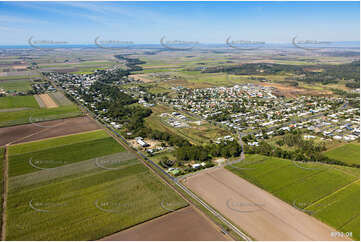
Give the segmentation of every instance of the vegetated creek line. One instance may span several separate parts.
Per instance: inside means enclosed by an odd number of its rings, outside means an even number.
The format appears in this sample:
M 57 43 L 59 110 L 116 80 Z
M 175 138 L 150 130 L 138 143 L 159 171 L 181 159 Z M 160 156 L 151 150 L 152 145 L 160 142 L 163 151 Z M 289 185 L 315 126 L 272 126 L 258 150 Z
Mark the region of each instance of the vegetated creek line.
M 6 213 L 7 203 L 8 183 L 8 145 L 5 145 L 4 149 L 4 153 L 3 172 L 3 181 L 2 204 L 2 216 L 1 220 L 2 222 L 1 231 L 1 240 L 4 241 L 6 240 Z

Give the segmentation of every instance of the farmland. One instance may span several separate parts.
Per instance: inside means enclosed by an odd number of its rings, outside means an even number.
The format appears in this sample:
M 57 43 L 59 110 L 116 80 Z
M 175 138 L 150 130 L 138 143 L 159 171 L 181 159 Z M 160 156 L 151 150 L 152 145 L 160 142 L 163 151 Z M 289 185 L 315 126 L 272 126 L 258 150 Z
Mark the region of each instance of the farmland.
M 9 176 L 15 176 L 33 172 L 38 169 L 29 165 L 29 162 L 38 163 L 44 163 L 42 168 L 52 168 L 60 165 L 64 165 L 98 156 L 103 156 L 123 151 L 125 149 L 121 146 L 111 137 L 99 138 L 105 134 L 94 132 L 86 133 L 86 136 L 79 134 L 57 138 L 50 139 L 45 141 L 37 141 L 27 144 L 28 143 L 16 145 L 13 147 L 9 148 L 9 162 L 11 163 L 9 171 Z M 21 152 L 19 155 L 19 149 Z
M 79 116 L 80 112 L 78 108 L 73 104 L 50 109 L 40 108 L 37 102 L 33 96 L 8 96 L 4 97 L 0 97 L 0 127 L 4 126 L 8 126 L 28 123 L 35 122 L 65 118 Z
M 360 194 L 359 185 L 355 184 L 359 181 L 358 169 L 354 168 L 347 168 L 355 170 L 355 173 L 346 172 L 336 166 L 322 164 L 308 163 L 301 163 L 283 159 L 270 157 L 266 157 L 259 155 L 247 155 L 245 161 L 227 167 L 230 171 L 262 188 L 304 212 L 307 212 L 338 230 L 345 232 L 351 232 L 357 239 L 359 236 L 359 229 L 354 226 L 349 227 L 346 225 L 359 215 L 359 198 Z M 342 206 L 346 198 L 353 206 Z M 345 231 L 344 228 L 355 229 L 350 231 Z
M 103 131 L 95 131 L 85 133 L 44 140 L 10 146 L 10 173 L 8 205 L 7 215 L 9 219 L 7 226 L 7 240 L 95 240 L 169 212 L 187 205 L 177 194 L 164 184 L 139 161 Z M 26 162 L 20 162 L 30 157 L 36 157 L 40 160 L 54 161 L 53 166 L 47 164 L 37 163 L 38 166 L 47 165 L 42 167 L 51 169 L 36 170 Z M 97 166 L 97 162 L 101 161 L 108 169 Z M 59 163 L 55 161 L 71 161 L 68 163 Z
M 32 96 L 8 96 L 6 97 L 0 97 L 0 110 L 3 109 L 22 108 L 39 108 L 39 107 L 34 97 Z
M 50 109 L 33 109 L 17 111 L 0 112 L 0 127 L 7 126 L 22 124 L 53 120 L 57 119 L 75 117 L 80 115 L 81 113 L 78 108 L 74 105 L 70 106 L 66 106 Z
M 30 124 L 20 125 L 0 128 L 0 146 L 10 143 L 14 144 L 19 143 L 33 141 L 41 139 L 50 138 L 60 136 L 67 135 L 89 131 L 95 130 L 100 128 L 98 124 L 93 120 L 86 116 L 79 117 L 59 120 L 48 121 L 34 124 L 35 123 Z
M 360 164 L 360 145 L 356 143 L 348 143 L 350 144 L 345 144 L 341 146 L 332 149 L 325 152 L 324 154 L 329 157 L 338 160 L 342 161 L 349 164 Z
M 24 79 L 21 79 L 17 80 L 4 80 L 0 81 L 0 88 L 10 92 L 25 92 L 31 90 L 31 82 L 28 80 Z

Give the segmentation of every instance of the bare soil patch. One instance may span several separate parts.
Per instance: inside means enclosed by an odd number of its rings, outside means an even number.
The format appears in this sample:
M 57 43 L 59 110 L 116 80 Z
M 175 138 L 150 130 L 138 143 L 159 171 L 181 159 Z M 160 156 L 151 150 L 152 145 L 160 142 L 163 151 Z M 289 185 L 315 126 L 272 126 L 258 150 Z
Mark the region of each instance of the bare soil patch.
M 298 96 L 301 95 L 329 95 L 333 93 L 329 91 L 321 91 L 313 90 L 302 88 L 292 86 L 288 86 L 277 83 L 260 83 L 260 85 L 265 86 L 269 86 L 273 87 L 277 89 L 278 90 L 274 92 L 275 95 L 289 97 L 293 98 Z
M 322 241 L 331 240 L 344 240 L 344 238 L 331 236 L 331 232 L 337 231 L 314 218 L 300 211 L 270 194 L 227 170 L 222 168 L 212 170 L 184 179 L 184 184 L 224 215 L 235 223 L 238 227 L 242 229 L 256 240 L 279 240 L 283 241 L 308 240 L 318 240 Z
M 0 128 L 0 146 L 13 142 L 14 144 L 32 141 L 48 138 L 67 135 L 100 129 L 99 125 L 93 120 L 86 116 L 82 116 L 84 117 L 79 117 L 66 119 L 49 121 L 32 124 L 28 124 L 8 127 Z
M 219 229 L 206 218 L 193 208 L 190 206 L 160 217 L 125 230 L 109 236 L 102 238 L 101 241 L 218 241 L 231 240 L 223 234 Z
M 41 94 L 39 95 L 38 95 L 42 102 L 45 106 L 47 108 L 55 108 L 59 106 L 55 103 L 55 101 L 48 95 L 50 94 Z M 40 107 L 40 102 L 39 105 Z

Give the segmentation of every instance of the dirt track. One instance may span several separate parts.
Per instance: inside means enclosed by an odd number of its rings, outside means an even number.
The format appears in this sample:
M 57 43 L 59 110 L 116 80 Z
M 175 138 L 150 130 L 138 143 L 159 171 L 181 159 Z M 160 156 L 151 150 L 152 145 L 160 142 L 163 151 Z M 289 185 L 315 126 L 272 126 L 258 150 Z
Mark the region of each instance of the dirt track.
M 86 116 L 82 116 L 84 117 L 79 117 L 60 120 L 49 121 L 30 124 L 21 125 L 8 127 L 0 128 L 0 146 L 13 142 L 14 144 L 19 143 L 60 136 L 95 130 L 101 127 L 94 121 Z
M 187 178 L 183 183 L 220 212 L 231 220 L 252 237 L 257 240 L 319 240 L 323 241 L 328 240 L 344 240 L 340 238 L 331 237 L 331 232 L 337 231 L 314 218 L 300 211 L 263 190 L 230 172 L 230 171 L 221 168 Z
M 218 241 L 229 240 L 222 232 L 208 221 L 193 208 L 189 206 L 179 210 L 152 220 L 117 233 L 103 238 L 102 241 L 135 241 L 133 240 L 142 241 Z

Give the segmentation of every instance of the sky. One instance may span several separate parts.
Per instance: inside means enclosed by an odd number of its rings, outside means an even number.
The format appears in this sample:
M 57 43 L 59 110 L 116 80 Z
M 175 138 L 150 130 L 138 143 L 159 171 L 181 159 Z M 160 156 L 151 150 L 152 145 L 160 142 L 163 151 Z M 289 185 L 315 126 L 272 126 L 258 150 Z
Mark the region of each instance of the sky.
M 354 2 L 0 2 L 0 45 L 18 45 L 27 44 L 28 39 L 33 35 L 33 40 L 64 41 L 71 43 L 93 43 L 95 38 L 99 36 L 102 40 L 117 41 L 132 41 L 136 43 L 158 43 L 163 36 L 168 40 L 195 41 L 202 43 L 223 43 L 230 35 L 232 40 L 263 41 L 267 43 L 279 42 L 288 43 L 296 34 L 298 39 L 324 41 L 360 41 L 360 2 Z

